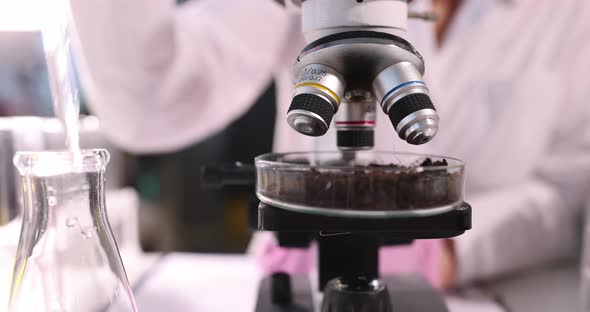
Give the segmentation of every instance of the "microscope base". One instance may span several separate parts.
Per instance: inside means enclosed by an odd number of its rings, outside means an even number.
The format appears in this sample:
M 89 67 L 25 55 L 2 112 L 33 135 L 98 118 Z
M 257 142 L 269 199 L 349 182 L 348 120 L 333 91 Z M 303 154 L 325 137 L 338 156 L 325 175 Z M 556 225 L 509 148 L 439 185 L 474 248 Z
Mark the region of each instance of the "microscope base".
M 441 295 L 423 278 L 417 275 L 395 275 L 393 276 L 385 276 L 380 279 L 387 284 L 387 285 L 392 302 L 393 310 L 397 312 L 449 312 Z M 257 304 L 255 312 L 315 312 L 312 294 L 312 290 L 309 279 L 303 276 L 291 276 L 292 298 L 291 303 L 280 305 L 272 303 L 272 278 L 268 277 L 262 280 L 259 287 Z

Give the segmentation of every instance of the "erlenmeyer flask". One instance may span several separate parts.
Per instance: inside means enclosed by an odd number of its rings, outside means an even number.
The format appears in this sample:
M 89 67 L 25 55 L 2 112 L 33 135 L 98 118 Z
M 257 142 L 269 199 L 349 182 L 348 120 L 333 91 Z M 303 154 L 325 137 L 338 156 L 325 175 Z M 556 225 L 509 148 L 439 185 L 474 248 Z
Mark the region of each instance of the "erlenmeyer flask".
M 104 191 L 105 184 L 104 173 L 110 156 L 106 150 L 83 150 L 78 156 L 66 151 L 17 153 L 14 160 L 22 179 L 23 207 L 23 222 L 13 275 L 9 308 L 11 312 L 30 312 L 45 311 L 50 312 L 137 311 L 134 299 L 107 216 Z

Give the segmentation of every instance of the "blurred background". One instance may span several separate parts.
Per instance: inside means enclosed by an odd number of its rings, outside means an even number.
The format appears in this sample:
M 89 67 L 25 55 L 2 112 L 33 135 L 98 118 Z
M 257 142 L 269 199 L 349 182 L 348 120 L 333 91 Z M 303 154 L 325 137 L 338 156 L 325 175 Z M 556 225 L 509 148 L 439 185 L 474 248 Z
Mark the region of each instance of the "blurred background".
M 274 129 L 275 109 L 274 100 L 275 96 L 274 85 L 269 85 L 267 90 L 247 114 L 222 131 L 199 143 L 176 153 L 157 155 L 128 155 L 109 144 L 111 154 L 122 154 L 122 161 L 116 166 L 109 166 L 108 171 L 118 170 L 121 187 L 130 186 L 136 189 L 140 197 L 140 234 L 142 247 L 146 251 L 178 251 L 232 253 L 241 253 L 245 251 L 250 238 L 247 209 L 249 197 L 254 196 L 253 190 L 236 188 L 217 191 L 203 190 L 200 184 L 200 166 L 238 161 L 252 164 L 254 156 L 271 151 Z M 40 32 L 35 29 L 34 22 L 25 20 L 11 21 L 0 13 L 0 117 L 23 116 L 34 116 L 49 117 L 53 116 L 52 104 L 47 71 Z M 84 90 L 80 89 L 82 101 L 81 112 L 85 115 L 90 115 L 84 104 Z M 256 134 L 256 140 L 247 140 Z M 23 1 L 23 10 L 27 7 Z
M 121 204 L 108 207 L 135 206 L 135 194 L 138 198 L 137 211 L 129 210 L 138 220 L 138 231 L 140 243 L 144 252 L 169 252 L 173 251 L 227 254 L 245 254 L 252 236 L 249 224 L 248 204 L 255 195 L 254 190 L 248 187 L 225 188 L 221 190 L 204 189 L 201 180 L 201 167 L 209 165 L 229 164 L 234 162 L 253 163 L 254 157 L 271 151 L 272 147 L 276 110 L 275 99 L 276 95 L 275 84 L 271 83 L 247 113 L 222 130 L 195 144 L 177 152 L 166 154 L 130 154 L 117 148 L 102 137 L 98 140 L 93 136 L 82 136 L 82 147 L 107 147 L 113 157 L 107 169 L 107 175 L 112 188 L 119 190 L 131 188 L 135 193 L 109 194 L 108 198 L 120 199 Z M 0 148 L 2 143 L 2 119 L 21 116 L 52 117 L 53 113 L 47 68 L 38 20 L 43 11 L 29 12 L 31 0 L 11 1 L 0 0 Z M 583 261 L 578 254 L 571 263 L 548 268 L 546 273 L 525 272 L 522 279 L 515 275 L 514 281 L 498 279 L 483 287 L 498 293 L 521 294 L 517 299 L 506 298 L 513 301 L 522 299 L 524 307 L 542 297 L 551 300 L 551 294 L 566 294 L 558 302 L 575 302 L 580 292 L 586 301 L 590 301 L 590 249 L 576 246 L 577 250 L 583 251 Z M 14 170 L 8 158 L 2 159 L 3 153 L 0 149 L 0 229 L 6 221 L 1 212 L 4 207 L 2 183 L 6 170 Z M 109 215 L 115 231 L 129 220 L 129 214 Z M 85 118 L 82 130 L 94 131 L 99 128 L 97 119 Z M 81 113 L 85 116 L 93 116 L 85 104 L 84 88 L 78 83 L 81 94 Z M 590 246 L 590 228 L 586 227 L 582 238 L 584 246 Z M 589 224 L 590 213 L 580 213 L 579 222 Z M 141 272 L 142 266 L 125 258 L 125 263 L 133 262 L 128 268 Z M 137 242 L 131 234 L 127 239 L 117 238 L 118 242 Z M 537 291 L 534 285 L 547 285 L 546 293 Z M 586 282 L 579 289 L 580 267 Z M 140 275 L 130 271 L 131 280 Z M 191 0 L 176 0 L 178 5 Z M 7 10 L 2 6 L 8 3 L 12 6 Z M 9 164 L 8 168 L 2 168 L 2 163 Z M 545 302 L 539 300 L 538 306 Z M 213 265 L 216 259 L 207 265 Z

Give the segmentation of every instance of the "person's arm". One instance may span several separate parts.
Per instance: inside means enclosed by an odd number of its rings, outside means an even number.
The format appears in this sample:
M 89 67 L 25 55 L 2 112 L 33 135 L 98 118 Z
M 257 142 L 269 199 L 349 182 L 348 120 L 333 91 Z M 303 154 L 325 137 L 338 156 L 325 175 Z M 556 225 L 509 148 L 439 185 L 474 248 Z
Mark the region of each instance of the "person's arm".
M 108 136 L 117 144 L 133 152 L 160 152 L 178 149 L 218 131 L 247 111 L 260 92 L 270 83 L 273 68 L 278 59 L 286 39 L 289 19 L 284 9 L 273 0 L 208 0 L 192 1 L 178 7 L 170 0 L 87 1 L 83 0 L 71 0 L 73 14 L 80 41 L 82 60 L 82 79 L 89 98 L 91 110 L 99 116 Z
M 458 282 L 465 282 L 497 277 L 519 271 L 534 268 L 576 255 L 579 241 L 580 210 L 590 190 L 590 92 L 587 82 L 588 62 L 586 56 L 590 51 L 590 41 L 587 35 L 575 39 L 571 48 L 557 57 L 562 60 L 567 60 L 563 67 L 562 73 L 564 77 L 555 77 L 570 82 L 568 90 L 562 90 L 562 103 L 540 103 L 539 105 L 555 105 L 560 107 L 555 125 L 546 125 L 554 128 L 552 140 L 545 155 L 535 160 L 538 164 L 534 173 L 527 181 L 473 196 L 468 199 L 474 208 L 472 230 L 454 240 L 454 246 L 457 265 L 456 269 Z
M 473 216 L 473 230 L 454 240 L 455 255 L 457 263 L 456 278 L 459 283 L 499 277 L 515 272 L 539 267 L 552 262 L 570 257 L 574 254 L 578 242 L 576 222 L 578 215 L 574 207 L 568 205 L 566 200 L 550 183 L 532 180 L 517 186 L 493 191 L 473 197 L 470 202 L 475 208 Z

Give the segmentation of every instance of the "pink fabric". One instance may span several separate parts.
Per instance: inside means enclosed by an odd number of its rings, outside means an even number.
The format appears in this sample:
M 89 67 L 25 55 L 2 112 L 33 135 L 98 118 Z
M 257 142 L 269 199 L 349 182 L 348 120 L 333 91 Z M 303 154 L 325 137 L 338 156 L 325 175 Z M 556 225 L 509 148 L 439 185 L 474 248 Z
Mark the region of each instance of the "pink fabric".
M 436 287 L 440 287 L 441 279 L 440 281 L 439 260 L 442 248 L 442 241 L 438 240 L 419 240 L 410 245 L 395 247 L 385 247 L 380 250 L 380 273 L 413 273 L 422 274 L 430 283 Z M 277 246 L 274 240 L 269 240 L 258 260 L 262 270 L 265 274 L 269 274 L 277 272 L 284 272 L 292 274 L 304 274 L 309 273 L 312 267 L 316 265 L 317 250 L 315 245 L 308 249 L 282 248 Z

